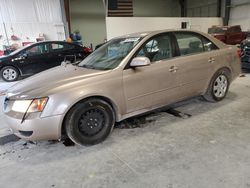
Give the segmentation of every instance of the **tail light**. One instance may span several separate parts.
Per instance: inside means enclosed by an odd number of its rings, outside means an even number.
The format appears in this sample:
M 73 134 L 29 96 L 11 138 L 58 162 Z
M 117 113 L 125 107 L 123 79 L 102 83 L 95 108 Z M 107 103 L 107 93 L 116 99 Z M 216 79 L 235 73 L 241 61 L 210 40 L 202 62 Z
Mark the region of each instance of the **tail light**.
M 236 54 L 240 59 L 243 54 L 241 49 L 237 49 Z
M 92 49 L 88 47 L 84 47 L 83 50 L 85 53 L 92 53 Z

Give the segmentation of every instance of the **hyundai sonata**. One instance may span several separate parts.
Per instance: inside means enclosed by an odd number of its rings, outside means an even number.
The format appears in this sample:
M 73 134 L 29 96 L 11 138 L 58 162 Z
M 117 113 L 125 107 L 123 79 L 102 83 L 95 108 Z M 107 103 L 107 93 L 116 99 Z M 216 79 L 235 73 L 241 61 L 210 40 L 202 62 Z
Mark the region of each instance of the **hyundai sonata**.
M 16 84 L 7 91 L 4 108 L 6 121 L 17 136 L 28 140 L 51 139 L 61 139 L 64 134 L 76 143 L 82 145 L 91 145 L 99 143 L 105 139 L 111 132 L 115 123 L 130 117 L 143 113 L 195 96 L 203 96 L 206 100 L 214 102 L 222 100 L 226 96 L 230 84 L 239 74 L 241 69 L 238 48 L 227 45 L 208 35 L 201 32 L 186 30 L 167 30 L 127 35 L 112 39 L 94 52 L 77 65 L 66 64 L 38 74 Z

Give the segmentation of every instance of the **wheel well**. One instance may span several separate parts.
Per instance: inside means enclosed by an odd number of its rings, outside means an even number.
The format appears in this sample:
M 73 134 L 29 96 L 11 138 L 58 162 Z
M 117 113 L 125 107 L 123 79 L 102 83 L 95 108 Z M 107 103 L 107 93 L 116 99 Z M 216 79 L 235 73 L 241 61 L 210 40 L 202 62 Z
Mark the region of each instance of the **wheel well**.
M 117 108 L 113 101 L 106 97 L 102 96 L 90 96 L 92 97 L 88 97 L 81 100 L 77 102 L 72 106 L 71 107 L 67 112 L 64 117 L 62 124 L 61 131 L 61 135 L 66 135 L 65 127 L 66 125 L 65 123 L 65 119 L 67 115 L 72 108 L 79 103 L 83 102 L 89 99 L 100 99 L 108 103 L 112 108 L 115 114 L 115 120 L 116 120 L 118 115 L 117 114 Z
M 218 69 L 214 75 L 218 72 L 224 70 L 228 71 L 229 75 L 230 82 L 231 82 L 232 76 L 232 72 L 230 68 L 226 67 L 223 67 L 219 69 L 219 71 Z
M 215 72 L 214 73 L 211 78 L 208 84 L 206 91 L 207 91 L 207 90 L 211 84 L 212 80 L 213 80 L 217 73 L 223 70 L 228 71 L 229 75 L 230 83 L 232 78 L 231 75 L 232 77 L 231 73 L 232 73 L 230 69 L 231 68 L 225 67 L 223 67 L 219 69 Z
M 22 74 L 21 70 L 17 67 L 12 65 L 4 65 L 0 67 L 0 71 L 2 71 L 3 68 L 8 67 L 13 67 L 18 70 L 19 74 L 21 75 Z

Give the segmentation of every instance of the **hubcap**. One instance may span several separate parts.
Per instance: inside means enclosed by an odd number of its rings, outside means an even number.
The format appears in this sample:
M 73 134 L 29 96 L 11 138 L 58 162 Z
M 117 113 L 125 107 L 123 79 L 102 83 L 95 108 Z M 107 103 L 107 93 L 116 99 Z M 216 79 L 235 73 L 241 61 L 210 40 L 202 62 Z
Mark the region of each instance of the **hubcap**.
M 3 72 L 3 78 L 10 81 L 13 80 L 15 80 L 17 76 L 17 72 L 13 69 L 11 68 L 7 68 L 9 69 L 5 69 Z
M 214 83 L 213 90 L 214 95 L 219 98 L 224 97 L 226 93 L 228 85 L 228 83 L 227 79 L 225 75 L 222 75 L 218 76 Z
M 103 128 L 105 124 L 105 116 L 103 112 L 101 110 L 97 109 L 90 109 L 83 113 L 78 123 L 78 127 L 80 132 L 81 133 L 85 136 L 89 136 L 87 137 L 93 136 L 99 133 Z

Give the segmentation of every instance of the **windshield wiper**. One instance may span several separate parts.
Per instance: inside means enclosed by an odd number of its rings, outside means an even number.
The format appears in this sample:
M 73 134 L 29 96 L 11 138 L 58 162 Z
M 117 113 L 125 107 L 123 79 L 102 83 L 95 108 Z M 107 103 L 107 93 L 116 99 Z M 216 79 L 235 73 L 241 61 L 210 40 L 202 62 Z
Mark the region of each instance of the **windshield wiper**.
M 80 67 L 86 68 L 89 69 L 96 69 L 94 66 L 90 65 L 81 65 Z

